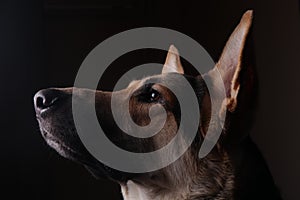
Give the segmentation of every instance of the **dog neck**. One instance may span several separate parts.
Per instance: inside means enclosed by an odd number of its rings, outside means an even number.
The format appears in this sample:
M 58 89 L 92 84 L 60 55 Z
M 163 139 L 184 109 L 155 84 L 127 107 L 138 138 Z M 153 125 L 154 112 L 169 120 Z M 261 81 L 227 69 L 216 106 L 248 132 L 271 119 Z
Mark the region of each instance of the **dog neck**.
M 216 159 L 215 151 L 213 152 L 203 159 L 196 161 L 192 159 L 191 151 L 187 151 L 184 155 L 174 163 L 156 172 L 150 173 L 121 184 L 121 188 L 124 200 L 194 200 L 215 199 L 213 200 L 229 199 L 233 199 L 234 179 L 233 169 L 225 152 L 220 159 Z
M 153 194 L 153 191 L 143 186 L 133 182 L 134 181 L 128 181 L 126 185 L 121 185 L 121 189 L 124 200 L 184 200 L 188 199 L 188 196 L 186 192 L 182 191 L 177 191 L 173 193 L 160 193 L 156 195 Z
M 142 187 L 131 181 L 128 181 L 125 185 L 121 185 L 121 190 L 124 200 L 138 200 L 140 199 L 149 200 L 151 199 L 146 189 Z
M 170 185 L 166 182 L 160 181 L 159 184 L 148 183 L 144 184 L 130 180 L 125 184 L 121 184 L 121 189 L 124 200 L 197 200 L 202 200 L 209 199 L 220 200 L 227 199 L 229 200 L 233 198 L 234 179 L 233 175 L 225 171 L 220 171 L 220 173 L 224 173 L 227 177 L 222 180 L 217 178 L 212 181 L 208 181 L 213 177 L 207 177 L 195 176 L 187 177 L 182 179 L 182 184 L 174 185 Z

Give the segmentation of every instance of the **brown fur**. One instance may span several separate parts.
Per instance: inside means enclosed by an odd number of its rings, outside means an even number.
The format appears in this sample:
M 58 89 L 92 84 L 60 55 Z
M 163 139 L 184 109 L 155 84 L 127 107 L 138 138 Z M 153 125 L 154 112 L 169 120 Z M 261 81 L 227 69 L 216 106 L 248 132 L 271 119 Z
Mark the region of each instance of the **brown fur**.
M 163 106 L 167 113 L 167 119 L 165 125 L 158 134 L 148 139 L 135 138 L 122 132 L 115 123 L 110 109 L 111 103 L 111 92 L 96 91 L 96 110 L 103 129 L 112 142 L 124 149 L 135 152 L 149 152 L 165 146 L 174 136 L 177 132 L 180 119 L 179 103 L 173 93 L 162 85 L 166 83 L 180 87 L 176 77 L 183 75 L 189 82 L 197 95 L 201 111 L 201 119 L 197 135 L 191 146 L 177 161 L 162 169 L 150 173 L 134 174 L 117 171 L 104 165 L 91 156 L 82 144 L 77 135 L 71 113 L 71 102 L 72 88 L 42 90 L 35 95 L 35 107 L 42 134 L 48 144 L 63 156 L 85 165 L 95 176 L 108 178 L 120 183 L 125 200 L 141 199 L 146 200 L 150 199 L 183 200 L 204 200 L 213 199 L 217 200 L 240 199 L 280 199 L 279 195 L 264 160 L 254 144 L 248 136 L 242 137 L 248 130 L 239 126 L 239 122 L 246 118 L 241 117 L 245 107 L 242 96 L 248 93 L 251 87 L 245 87 L 243 81 L 245 76 L 250 76 L 254 74 L 247 74 L 242 65 L 242 54 L 247 35 L 251 26 L 252 12 L 248 10 L 228 41 L 225 47 L 220 59 L 215 68 L 203 76 L 193 77 L 184 74 L 178 51 L 174 46 L 170 47 L 162 74 L 134 81 L 125 89 L 116 92 L 119 106 L 123 106 L 126 99 L 130 99 L 129 109 L 131 117 L 136 124 L 143 126 L 150 123 L 149 110 L 152 105 L 159 104 Z M 219 119 L 225 114 L 227 116 L 221 137 L 218 143 L 214 148 L 205 158 L 199 159 L 198 154 L 202 141 L 206 135 L 209 122 L 215 127 L 220 126 Z M 88 104 L 93 91 L 86 89 L 79 89 L 80 93 L 76 93 L 76 100 L 83 105 Z M 223 106 L 221 110 L 211 110 L 211 101 L 222 102 Z M 220 84 L 224 84 L 226 91 L 226 99 L 220 98 Z M 210 81 L 214 87 L 212 93 L 208 92 L 204 81 Z M 148 96 L 154 89 L 159 95 L 153 100 Z M 218 71 L 222 74 L 223 82 L 216 79 Z M 155 80 L 156 84 L 149 84 L 149 80 Z M 182 137 L 181 141 L 183 145 L 185 141 Z

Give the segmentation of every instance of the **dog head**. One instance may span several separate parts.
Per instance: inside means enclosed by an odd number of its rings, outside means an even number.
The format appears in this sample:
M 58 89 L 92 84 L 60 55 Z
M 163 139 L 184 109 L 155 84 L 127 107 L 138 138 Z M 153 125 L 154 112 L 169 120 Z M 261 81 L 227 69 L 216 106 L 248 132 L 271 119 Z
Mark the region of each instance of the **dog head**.
M 243 77 L 252 75 L 242 70 L 242 54 L 247 35 L 251 24 L 252 12 L 248 11 L 243 17 L 240 23 L 231 35 L 215 68 L 205 74 L 195 77 L 184 74 L 184 70 L 181 64 L 178 50 L 172 45 L 169 51 L 161 74 L 133 81 L 125 89 L 115 92 L 96 91 L 95 96 L 96 110 L 99 122 L 107 137 L 116 145 L 125 150 L 138 153 L 154 151 L 168 144 L 178 131 L 181 114 L 179 103 L 172 91 L 163 85 L 171 84 L 183 89 L 178 77 L 183 76 L 189 82 L 196 94 L 200 108 L 201 119 L 199 123 L 198 132 L 191 146 L 177 161 L 162 169 L 154 172 L 141 174 L 127 173 L 113 169 L 101 163 L 88 152 L 78 137 L 73 121 L 72 110 L 72 94 L 73 88 L 52 88 L 39 91 L 34 98 L 34 103 L 37 117 L 42 135 L 48 144 L 61 155 L 84 165 L 95 175 L 101 177 L 107 177 L 124 185 L 129 179 L 157 190 L 167 190 L 171 188 L 186 187 L 189 183 L 198 181 L 198 187 L 209 188 L 212 195 L 226 184 L 232 184 L 232 169 L 230 163 L 230 158 L 226 146 L 221 142 L 231 137 L 226 135 L 232 126 L 231 122 L 234 117 L 234 113 L 238 110 L 242 90 L 247 90 L 242 83 Z M 147 126 L 151 120 L 159 120 L 163 114 L 159 112 L 153 114 L 153 118 L 148 117 L 150 108 L 156 105 L 162 106 L 166 112 L 166 121 L 162 129 L 155 136 L 148 138 L 137 138 L 124 133 L 117 125 L 112 114 L 111 105 L 112 94 L 117 96 L 117 105 L 122 106 L 129 100 L 129 111 L 131 119 L 139 126 Z M 216 120 L 224 114 L 227 115 L 221 139 L 207 157 L 199 159 L 198 153 L 206 133 L 210 120 Z M 77 89 L 75 100 L 82 106 L 90 104 L 94 91 L 87 89 Z M 216 95 L 224 84 L 226 92 L 226 98 L 212 97 L 207 88 L 204 80 L 208 80 L 213 86 L 213 91 Z M 211 106 L 211 101 L 221 101 L 224 107 L 216 113 L 212 113 Z M 223 82 L 216 78 L 221 75 Z

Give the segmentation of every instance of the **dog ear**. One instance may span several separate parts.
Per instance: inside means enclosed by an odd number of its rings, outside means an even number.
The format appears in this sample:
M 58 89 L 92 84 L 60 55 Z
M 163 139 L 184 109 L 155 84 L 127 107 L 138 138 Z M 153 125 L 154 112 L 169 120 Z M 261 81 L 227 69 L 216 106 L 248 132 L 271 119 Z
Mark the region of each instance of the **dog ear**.
M 173 72 L 177 73 L 184 74 L 184 71 L 180 61 L 180 58 L 179 53 L 177 49 L 174 45 L 171 45 L 168 52 L 165 62 L 165 63 L 162 70 L 162 74 L 167 73 L 171 73 Z
M 239 92 L 240 86 L 240 79 L 242 59 L 242 55 L 247 36 L 252 22 L 252 15 L 253 11 L 250 10 L 245 13 L 242 18 L 240 22 L 234 31 L 231 35 L 227 42 L 219 60 L 214 69 L 208 73 L 212 78 L 221 75 L 226 92 L 226 98 L 223 102 L 224 111 L 228 110 L 233 113 L 237 105 L 237 97 Z M 216 80 L 215 87 L 222 88 L 219 84 L 223 84 Z

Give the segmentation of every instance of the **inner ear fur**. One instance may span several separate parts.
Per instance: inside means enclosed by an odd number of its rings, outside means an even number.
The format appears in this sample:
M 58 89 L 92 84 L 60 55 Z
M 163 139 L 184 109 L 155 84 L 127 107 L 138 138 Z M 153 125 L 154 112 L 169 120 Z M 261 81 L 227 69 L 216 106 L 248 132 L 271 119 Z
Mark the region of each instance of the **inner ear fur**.
M 228 40 L 224 48 L 220 58 L 215 67 L 210 74 L 215 77 L 221 75 L 223 82 L 217 82 L 214 86 L 221 88 L 220 84 L 224 84 L 226 96 L 226 99 L 223 100 L 224 111 L 227 110 L 231 112 L 234 112 L 236 108 L 238 103 L 237 101 L 241 83 L 242 59 L 243 52 L 247 37 L 252 23 L 253 11 L 250 10 L 245 13 L 242 18 L 240 22 L 231 35 Z
M 184 74 L 184 70 L 181 63 L 178 49 L 173 45 L 171 45 L 168 52 L 165 62 L 165 63 L 162 70 L 162 74 L 169 73 L 175 73 Z

